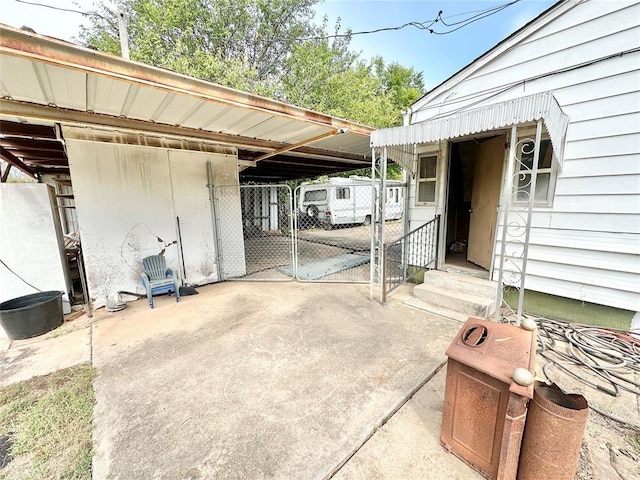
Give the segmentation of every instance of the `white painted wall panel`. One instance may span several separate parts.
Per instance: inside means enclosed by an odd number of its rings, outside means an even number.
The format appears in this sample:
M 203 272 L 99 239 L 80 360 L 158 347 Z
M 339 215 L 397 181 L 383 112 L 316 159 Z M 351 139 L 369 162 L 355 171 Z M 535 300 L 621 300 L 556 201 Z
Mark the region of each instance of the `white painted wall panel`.
M 99 307 L 120 290 L 144 292 L 140 282 L 143 257 L 164 252 L 168 266 L 179 272 L 180 263 L 177 242 L 176 216 L 184 214 L 186 223 L 183 240 L 189 252 L 186 256 L 187 274 L 202 281 L 217 280 L 210 261 L 203 262 L 203 255 L 214 255 L 214 249 L 211 217 L 206 214 L 208 199 L 206 188 L 206 161 L 211 159 L 214 172 L 222 179 L 234 178 L 237 183 L 237 161 L 236 157 L 200 152 L 185 152 L 151 147 L 66 139 L 90 296 Z M 230 240 L 242 242 L 240 216 L 236 220 L 241 236 Z M 204 243 L 196 253 L 196 247 L 200 242 Z
M 558 17 L 544 28 L 531 33 L 523 43 L 532 43 L 541 39 L 548 40 L 549 36 L 559 33 L 568 38 L 574 34 L 579 38 L 584 38 L 602 31 L 610 31 L 620 24 L 623 29 L 633 24 L 634 17 L 639 15 L 637 0 L 606 0 L 604 1 L 592 1 L 582 5 L 578 5 L 571 9 L 570 13 Z
M 611 195 L 636 194 L 640 193 L 640 173 L 636 174 L 624 175 L 615 175 L 589 176 L 566 178 L 562 178 L 558 180 L 556 190 L 556 196 L 571 195 Z M 554 210 L 556 205 L 554 204 Z
M 594 213 L 605 214 L 612 213 L 633 214 L 640 215 L 640 195 L 636 194 L 631 195 L 594 195 L 572 196 L 557 196 L 554 205 L 554 212 L 565 212 Z
M 563 103 L 563 110 L 570 118 L 572 123 L 601 118 L 614 117 L 631 113 L 637 113 L 640 102 L 640 84 L 635 89 L 631 83 L 625 88 L 626 92 L 621 94 L 594 99 L 586 103 L 581 100 L 573 104 Z
M 0 183 L 0 257 L 4 263 L 21 277 L 35 287 L 43 291 L 50 290 L 58 290 L 66 293 L 63 297 L 66 312 L 70 311 L 68 294 L 72 288 L 65 255 L 59 216 L 55 204 L 53 188 L 45 184 Z M 8 271 L 4 266 L 0 264 L 0 302 L 21 296 L 37 292 Z
M 566 230 L 543 228 L 531 228 L 531 245 L 542 245 L 564 247 L 574 249 L 589 250 L 596 253 L 592 255 L 599 255 L 608 252 L 625 253 L 636 255 L 640 255 L 640 243 L 637 236 L 633 234 L 623 233 L 614 233 L 582 230 Z M 609 255 L 602 255 L 605 259 Z
M 580 266 L 555 264 L 548 261 L 539 261 L 532 259 L 528 262 L 527 269 L 527 273 L 541 277 L 552 278 L 590 285 L 637 293 L 640 293 L 640 284 L 637 280 L 637 273 L 622 272 L 592 268 Z
M 620 308 L 632 311 L 638 311 L 640 308 L 640 295 L 637 293 L 608 288 L 600 286 L 589 285 L 573 281 L 566 281 L 558 279 L 528 274 L 526 280 L 526 288 L 535 291 L 572 298 L 578 300 Z
M 183 279 L 189 283 L 198 285 L 217 281 L 216 258 L 216 247 L 211 214 L 211 207 L 207 185 L 207 174 L 206 167 L 207 155 L 200 155 L 196 152 L 169 150 L 169 157 L 173 204 L 176 226 L 179 230 L 177 237 L 182 242 L 178 244 L 180 252 L 179 265 L 184 258 L 184 268 L 181 273 Z M 224 159 L 220 159 L 220 163 L 225 163 Z
M 571 126 L 571 136 L 567 139 L 571 141 L 583 140 L 597 138 L 612 137 L 620 135 L 636 135 L 640 129 L 640 112 L 637 111 L 632 113 L 620 113 L 614 116 L 596 118 L 591 120 L 577 121 L 572 119 Z M 640 103 L 640 94 L 636 98 Z
M 640 134 L 631 134 L 572 141 L 568 140 L 565 152 L 565 160 L 597 156 L 604 157 L 614 155 L 626 155 L 637 154 L 640 150 Z M 568 138 L 571 134 L 571 125 L 569 125 Z
M 533 260 L 558 264 L 594 268 L 604 270 L 613 270 L 630 273 L 636 273 L 640 271 L 640 255 L 636 254 L 634 255 L 627 252 L 621 253 L 614 253 L 610 252 L 606 255 L 599 255 L 594 251 L 574 248 L 570 246 L 564 247 L 545 245 L 531 244 L 529 251 L 529 258 Z
M 594 157 L 566 160 L 563 167 L 562 174 L 563 181 L 569 178 L 575 177 L 600 176 L 608 176 L 617 175 L 621 176 L 628 175 L 636 175 L 638 172 L 638 165 L 640 165 L 640 153 L 634 154 L 615 156 L 607 156 L 604 162 L 602 157 Z
M 506 77 L 512 82 L 518 81 L 544 74 L 548 72 L 563 69 L 570 65 L 578 65 L 602 57 L 615 54 L 621 52 L 620 45 L 625 45 L 624 50 L 629 50 L 640 46 L 640 40 L 637 26 L 622 31 L 588 40 L 584 37 L 569 35 L 564 39 L 557 39 L 557 43 L 546 40 L 539 45 L 531 44 L 519 47 L 515 51 L 518 56 L 511 54 L 495 60 L 479 71 L 474 75 L 473 82 L 477 85 L 494 85 Z M 568 41 L 568 45 L 561 42 Z
M 549 226 L 553 228 L 575 230 L 586 230 L 601 231 L 613 233 L 629 233 L 640 234 L 640 216 L 631 214 L 603 213 L 589 213 L 585 212 L 577 213 L 553 212 Z

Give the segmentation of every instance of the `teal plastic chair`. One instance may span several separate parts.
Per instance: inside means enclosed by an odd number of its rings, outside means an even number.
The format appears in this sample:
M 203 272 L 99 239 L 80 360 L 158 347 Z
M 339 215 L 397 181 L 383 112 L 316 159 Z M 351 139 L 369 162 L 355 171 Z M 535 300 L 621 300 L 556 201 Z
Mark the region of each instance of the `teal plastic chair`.
M 150 308 L 154 308 L 153 297 L 154 294 L 170 293 L 173 292 L 178 303 L 179 301 L 179 280 L 177 274 L 171 269 L 166 267 L 166 261 L 164 257 L 160 255 L 154 255 L 143 258 L 143 264 L 144 272 L 141 273 L 142 283 L 146 290 L 148 301 Z

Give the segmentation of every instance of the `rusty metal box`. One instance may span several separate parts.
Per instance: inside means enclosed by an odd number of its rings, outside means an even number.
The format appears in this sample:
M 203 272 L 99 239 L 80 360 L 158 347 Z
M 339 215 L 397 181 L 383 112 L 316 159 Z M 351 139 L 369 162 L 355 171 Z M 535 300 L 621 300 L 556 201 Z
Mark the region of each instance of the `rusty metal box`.
M 535 333 L 509 324 L 502 324 L 470 317 L 447 350 L 448 361 L 441 435 L 441 441 L 445 448 L 458 456 L 488 477 L 503 480 L 516 478 L 518 462 L 527 409 L 528 400 L 533 397 L 533 385 L 525 387 L 513 382 L 512 373 L 516 367 L 523 367 L 535 373 Z

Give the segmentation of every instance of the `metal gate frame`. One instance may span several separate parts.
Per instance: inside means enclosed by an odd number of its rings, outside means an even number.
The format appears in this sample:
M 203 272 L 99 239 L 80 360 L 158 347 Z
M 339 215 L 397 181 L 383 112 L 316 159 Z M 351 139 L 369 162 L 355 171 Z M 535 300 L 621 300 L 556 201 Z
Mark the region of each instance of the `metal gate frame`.
M 294 191 L 294 235 L 296 276 L 296 280 L 305 283 L 343 283 L 366 284 L 371 282 L 370 278 L 363 277 L 362 279 L 348 278 L 335 278 L 327 279 L 323 277 L 313 279 L 301 278 L 300 249 L 301 240 L 309 240 L 300 237 L 300 232 L 304 230 L 300 227 L 300 216 L 303 212 L 300 208 L 300 197 L 301 187 L 306 185 L 300 185 Z M 369 233 L 365 239 L 367 247 L 370 245 L 371 237 L 375 224 L 375 215 L 371 211 L 371 221 Z M 364 184 L 357 184 L 357 186 L 363 186 L 371 189 L 372 202 L 376 200 L 376 190 L 371 182 Z M 334 185 L 318 184 L 319 187 L 326 188 L 330 190 L 334 190 L 338 188 L 343 188 L 347 185 L 336 184 Z M 339 244 L 325 243 L 326 246 L 341 249 L 346 249 L 353 248 L 353 245 L 349 246 Z M 343 228 L 351 228 L 352 224 L 347 224 L 342 226 L 336 224 L 332 229 L 339 230 Z M 357 265 L 343 270 L 345 272 L 361 265 Z M 358 194 L 356 189 L 353 194 L 354 196 Z M 368 261 L 370 261 L 371 256 L 367 255 Z M 325 258 L 330 257 L 318 257 L 318 259 Z M 319 245 L 324 242 L 318 242 Z
M 216 241 L 216 253 L 219 276 L 219 281 L 276 281 L 285 282 L 294 280 L 296 273 L 292 195 L 291 188 L 285 184 L 257 184 L 235 185 L 221 185 L 213 187 L 210 179 L 209 183 L 212 201 L 212 218 Z M 288 255 L 291 274 L 280 271 L 286 278 L 273 277 L 253 278 L 249 276 L 273 269 L 288 266 L 275 263 L 262 270 L 246 273 L 247 261 L 247 240 L 251 237 L 247 236 L 247 227 L 243 203 L 246 191 L 268 191 L 268 195 L 260 194 L 260 216 L 251 218 L 252 222 L 251 228 L 258 227 L 252 223 L 258 220 L 262 223 L 258 229 L 261 235 L 266 239 L 278 236 L 265 234 L 273 230 L 265 227 L 267 221 L 267 227 L 272 226 L 274 221 L 277 226 L 276 230 L 289 230 L 281 237 L 287 237 L 289 249 Z M 240 208 L 243 238 L 242 255 L 246 274 L 237 276 L 226 276 L 225 271 L 231 253 L 223 248 L 222 217 L 223 208 L 220 192 L 225 189 L 237 189 L 238 195 L 238 204 L 232 208 Z M 279 196 L 283 189 L 286 195 L 286 200 L 281 202 Z M 281 215 L 280 209 L 283 205 L 286 209 L 285 215 Z M 286 224 L 280 220 L 286 217 Z M 257 207 L 254 203 L 254 212 Z M 264 215 L 265 208 L 268 213 Z

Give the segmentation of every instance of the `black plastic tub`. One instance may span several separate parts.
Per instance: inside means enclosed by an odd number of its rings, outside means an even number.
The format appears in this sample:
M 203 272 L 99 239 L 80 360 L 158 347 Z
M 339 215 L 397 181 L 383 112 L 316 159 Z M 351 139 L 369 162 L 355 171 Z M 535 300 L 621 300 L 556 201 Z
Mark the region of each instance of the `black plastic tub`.
M 63 291 L 45 291 L 16 298 L 0 303 L 0 325 L 11 340 L 17 340 L 29 338 L 44 334 L 62 325 L 63 321 L 62 299 Z

